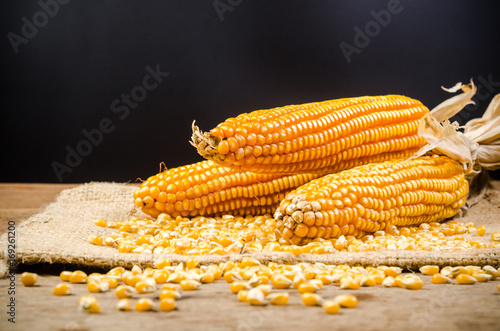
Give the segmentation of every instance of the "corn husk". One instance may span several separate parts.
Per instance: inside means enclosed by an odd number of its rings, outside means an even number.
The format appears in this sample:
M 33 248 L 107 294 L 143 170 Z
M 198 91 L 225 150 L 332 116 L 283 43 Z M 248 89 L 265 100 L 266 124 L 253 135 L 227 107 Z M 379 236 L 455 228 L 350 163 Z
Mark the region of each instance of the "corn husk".
M 474 104 L 472 99 L 477 89 L 472 81 L 466 85 L 458 83 L 453 87 L 445 90 L 451 93 L 461 90 L 464 92 L 445 101 L 437 106 L 422 118 L 419 127 L 418 134 L 427 140 L 428 144 L 419 150 L 414 157 L 421 156 L 429 152 L 436 154 L 445 155 L 462 163 L 464 171 L 468 178 L 472 178 L 480 173 L 482 169 L 495 170 L 500 168 L 500 94 L 495 96 L 482 117 L 471 120 L 462 127 L 456 122 L 450 123 L 449 118 L 460 112 L 467 104 Z M 463 127 L 463 132 L 459 131 Z

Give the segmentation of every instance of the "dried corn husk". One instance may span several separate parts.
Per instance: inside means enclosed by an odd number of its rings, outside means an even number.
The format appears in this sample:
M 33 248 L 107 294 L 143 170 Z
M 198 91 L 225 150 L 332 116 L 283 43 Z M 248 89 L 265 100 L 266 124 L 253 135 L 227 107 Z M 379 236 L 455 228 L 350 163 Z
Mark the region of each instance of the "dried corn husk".
M 419 135 L 427 140 L 428 144 L 418 151 L 414 157 L 420 156 L 430 151 L 435 154 L 446 155 L 462 163 L 466 174 L 470 179 L 480 173 L 482 169 L 494 170 L 500 168 L 500 94 L 496 95 L 481 118 L 471 120 L 463 126 L 464 132 L 457 131 L 461 128 L 457 122 L 450 123 L 449 119 L 463 109 L 466 105 L 475 103 L 471 100 L 477 90 L 472 81 L 467 86 L 460 83 L 449 89 L 443 88 L 447 91 L 453 93 L 461 89 L 464 93 L 450 98 L 437 106 L 422 118 L 419 127 Z

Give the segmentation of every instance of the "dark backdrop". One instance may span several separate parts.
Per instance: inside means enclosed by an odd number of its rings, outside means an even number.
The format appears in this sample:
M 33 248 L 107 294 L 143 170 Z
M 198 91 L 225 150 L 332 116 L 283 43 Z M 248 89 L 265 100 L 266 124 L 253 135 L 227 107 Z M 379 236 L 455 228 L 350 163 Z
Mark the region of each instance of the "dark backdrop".
M 160 162 L 173 167 L 202 160 L 188 143 L 193 119 L 203 129 L 208 130 L 228 117 L 258 109 L 351 96 L 389 94 L 402 94 L 419 99 L 430 108 L 450 96 L 439 87 L 451 86 L 460 81 L 467 82 L 471 77 L 479 85 L 478 106 L 469 107 L 458 119 L 463 125 L 470 118 L 480 116 L 493 96 L 500 91 L 499 36 L 498 1 L 252 1 L 248 0 L 184 1 L 43 1 L 9 1 L 1 11 L 2 51 L 2 168 L 0 180 L 4 182 L 52 182 L 127 181 L 156 174 Z M 125 99 L 127 94 L 132 95 L 128 106 Z

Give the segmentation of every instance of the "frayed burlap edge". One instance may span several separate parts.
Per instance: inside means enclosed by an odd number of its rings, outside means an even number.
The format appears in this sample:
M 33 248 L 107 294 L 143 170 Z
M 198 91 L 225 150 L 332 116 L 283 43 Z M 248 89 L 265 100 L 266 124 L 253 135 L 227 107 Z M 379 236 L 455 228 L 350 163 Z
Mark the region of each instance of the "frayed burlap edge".
M 135 264 L 142 266 L 153 266 L 154 261 L 160 258 L 167 258 L 176 263 L 187 261 L 188 256 L 169 254 L 130 254 L 118 253 L 116 248 L 92 245 L 88 241 L 88 235 L 107 235 L 113 230 L 96 226 L 92 221 L 97 218 L 118 221 L 127 220 L 132 213 L 136 213 L 131 194 L 138 186 L 114 183 L 89 183 L 74 188 L 62 191 L 55 201 L 47 206 L 39 213 L 32 216 L 18 226 L 16 242 L 16 262 L 22 264 L 57 263 L 106 268 L 117 266 L 131 267 Z M 432 252 L 420 251 L 337 252 L 332 254 L 303 254 L 297 257 L 290 253 L 262 253 L 223 255 L 211 255 L 199 256 L 201 264 L 216 263 L 231 260 L 239 261 L 246 256 L 251 256 L 264 263 L 272 261 L 280 263 L 319 262 L 327 264 L 370 265 L 386 265 L 397 266 L 407 269 L 416 269 L 420 266 L 431 264 L 442 266 L 451 265 L 500 265 L 500 249 L 472 249 L 458 252 L 446 251 Z M 472 207 L 464 218 L 458 218 L 460 222 L 473 221 L 486 226 L 491 231 L 500 231 L 500 193 L 492 189 L 477 205 Z M 4 234 L 0 239 L 1 250 L 0 257 L 5 267 L 7 258 L 7 238 Z M 488 238 L 475 236 L 474 240 L 488 242 Z M 4 276 L 8 269 L 0 267 L 0 272 L 4 269 Z M 471 239 L 470 235 L 465 235 L 466 239 Z

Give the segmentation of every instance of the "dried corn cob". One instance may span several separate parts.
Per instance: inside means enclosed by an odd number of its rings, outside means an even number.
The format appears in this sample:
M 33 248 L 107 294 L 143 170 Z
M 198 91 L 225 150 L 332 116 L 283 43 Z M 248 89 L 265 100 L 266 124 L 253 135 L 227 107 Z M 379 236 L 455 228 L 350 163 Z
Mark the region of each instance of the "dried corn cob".
M 387 229 L 392 225 L 401 226 L 417 225 L 421 223 L 441 221 L 455 215 L 465 201 L 469 186 L 465 179 L 463 169 L 459 163 L 444 156 L 422 157 L 406 161 L 388 162 L 366 165 L 316 179 L 288 194 L 278 208 L 275 214 L 279 235 L 287 241 L 296 244 L 304 244 L 316 238 L 335 238 L 345 234 L 360 237 L 365 234 Z
M 135 203 L 145 213 L 156 218 L 161 213 L 166 213 L 173 217 L 180 216 L 217 215 L 228 213 L 235 215 L 262 215 L 267 213 L 272 214 L 280 201 L 284 198 L 286 193 L 322 175 L 316 174 L 299 174 L 284 176 L 280 174 L 270 174 L 246 172 L 240 172 L 236 169 L 222 167 L 210 160 L 167 170 L 147 179 L 134 194 Z
M 271 173 L 319 173 L 326 174 L 350 168 L 357 165 L 407 157 L 407 150 L 415 151 L 426 143 L 417 134 L 419 119 L 429 111 L 418 101 L 404 96 L 390 95 L 384 96 L 341 99 L 255 111 L 227 119 L 209 132 L 203 133 L 193 124 L 192 144 L 204 158 L 213 160 L 223 166 L 239 166 L 242 170 Z

